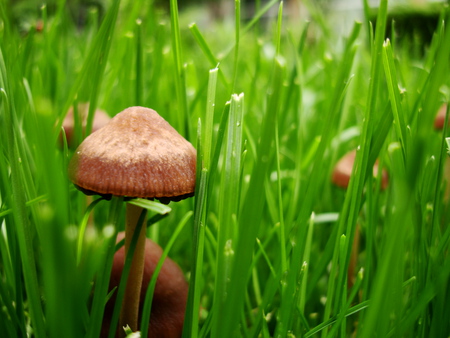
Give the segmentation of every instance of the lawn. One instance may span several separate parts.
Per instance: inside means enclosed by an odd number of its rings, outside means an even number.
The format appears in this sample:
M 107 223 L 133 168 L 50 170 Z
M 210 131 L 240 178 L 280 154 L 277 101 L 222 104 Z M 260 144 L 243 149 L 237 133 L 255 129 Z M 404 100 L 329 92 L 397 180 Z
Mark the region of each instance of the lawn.
M 126 205 L 138 204 L 147 210 L 146 235 L 161 246 L 166 256 L 178 264 L 189 286 L 183 327 L 183 337 L 446 337 L 450 336 L 449 183 L 447 105 L 450 98 L 450 11 L 447 5 L 435 5 L 432 33 L 422 35 L 420 26 L 407 35 L 387 0 L 380 0 L 376 9 L 362 0 L 363 17 L 343 31 L 317 1 L 303 1 L 301 10 L 279 1 L 256 2 L 253 12 L 241 0 L 231 1 L 231 13 L 223 18 L 212 17 L 206 5 L 179 8 L 176 0 L 161 7 L 150 1 L 108 0 L 91 3 L 59 0 L 37 5 L 31 1 L 1 1 L 0 8 L 0 335 L 4 337 L 99 337 L 106 301 L 112 296 L 122 298 L 126 282 L 108 293 L 117 233 L 125 229 Z M 142 199 L 87 197 L 71 183 L 67 168 L 77 147 L 95 127 L 94 116 L 98 107 L 111 118 L 132 105 L 153 108 L 197 149 L 195 196 L 167 204 Z M 356 150 L 349 181 L 342 187 L 333 182 L 334 169 L 341 157 Z M 87 110 L 86 128 L 76 117 L 72 137 L 62 126 L 68 111 Z M 141 315 L 148 319 L 155 314 L 150 310 L 157 274 L 153 275 Z M 120 302 L 116 302 L 109 336 L 113 337 L 119 321 Z M 442 129 L 435 128 L 435 117 L 440 109 L 445 115 Z M 147 337 L 148 320 L 143 320 L 141 337 Z M 124 271 L 131 266 L 128 258 Z

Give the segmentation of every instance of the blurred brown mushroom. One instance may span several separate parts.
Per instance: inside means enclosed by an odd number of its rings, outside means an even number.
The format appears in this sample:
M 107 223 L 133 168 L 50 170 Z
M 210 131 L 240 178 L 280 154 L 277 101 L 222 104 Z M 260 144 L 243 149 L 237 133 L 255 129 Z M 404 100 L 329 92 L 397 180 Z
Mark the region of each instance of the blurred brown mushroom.
M 344 155 L 337 163 L 334 168 L 331 179 L 332 183 L 341 188 L 347 189 L 348 187 L 354 164 L 356 157 L 356 150 L 352 150 Z M 354 238 L 352 245 L 352 250 L 347 275 L 347 282 L 349 287 L 353 286 L 355 279 L 355 271 L 359 249 L 360 233 L 360 227 L 358 223 L 356 226 Z M 381 176 L 381 189 L 386 189 L 388 185 L 388 173 L 383 169 Z M 378 174 L 378 160 L 374 163 L 373 172 L 375 178 Z
M 445 120 L 447 108 L 447 104 L 443 104 L 438 111 L 434 121 L 434 128 L 437 130 L 442 130 L 444 127 Z
M 148 337 L 169 338 L 181 337 L 188 292 L 188 284 L 181 269 L 175 262 L 168 258 L 166 258 L 159 273 L 153 296 L 152 306 L 148 333 Z M 161 257 L 163 251 L 159 245 L 149 239 L 145 240 L 144 270 L 142 278 L 142 286 L 139 299 L 139 308 L 141 313 L 144 303 L 147 289 L 157 264 Z M 125 260 L 125 250 L 123 246 L 115 253 L 109 285 L 109 292 L 120 285 L 119 284 Z M 116 297 L 114 293 L 106 305 L 102 326 L 101 337 L 107 337 L 115 303 Z M 118 233 L 117 243 L 125 237 L 125 232 Z M 139 327 L 141 320 L 139 316 Z
M 69 164 L 69 177 L 76 186 L 86 194 L 97 194 L 105 196 L 119 196 L 158 199 L 163 202 L 178 201 L 194 194 L 196 174 L 196 150 L 154 110 L 142 107 L 130 107 L 118 114 L 105 126 L 87 137 L 77 149 Z M 126 286 L 120 321 L 121 326 L 129 325 L 134 332 L 138 329 L 139 298 L 144 264 L 144 251 L 146 227 L 143 222 L 134 253 L 129 277 Z M 125 252 L 128 253 L 131 241 L 141 215 L 146 210 L 127 202 L 125 246 Z
M 341 188 L 347 189 L 348 187 L 356 156 L 356 150 L 352 150 L 344 155 L 336 164 L 332 173 L 332 183 Z M 388 185 L 388 175 L 385 169 L 381 174 L 381 189 L 386 189 Z M 378 174 L 378 160 L 374 163 L 373 171 L 373 175 L 375 178 Z
M 67 113 L 62 125 L 63 126 L 69 148 L 74 146 L 75 138 L 75 125 L 76 125 L 74 112 L 74 108 L 75 107 L 71 106 Z M 99 109 L 95 109 L 94 116 L 92 128 L 92 132 L 94 132 L 106 125 L 110 121 L 111 117 L 103 110 Z M 82 129 L 83 134 L 86 127 L 88 114 L 89 110 L 89 103 L 78 103 L 77 108 L 78 116 L 78 120 Z

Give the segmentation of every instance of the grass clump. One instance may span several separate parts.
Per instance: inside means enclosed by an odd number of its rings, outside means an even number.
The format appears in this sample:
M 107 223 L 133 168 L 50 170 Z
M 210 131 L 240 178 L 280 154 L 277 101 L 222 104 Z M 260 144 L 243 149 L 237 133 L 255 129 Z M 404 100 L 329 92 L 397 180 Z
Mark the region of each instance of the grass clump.
M 185 337 L 390 336 L 438 337 L 449 335 L 449 238 L 446 126 L 441 132 L 432 128 L 437 110 L 449 100 L 450 18 L 448 7 L 442 6 L 433 37 L 422 54 L 409 51 L 423 49 L 423 41 L 395 36 L 395 23 L 389 23 L 388 1 L 380 1 L 375 25 L 369 21 L 369 2 L 363 1 L 367 18 L 340 37 L 322 10 L 309 0 L 305 3 L 314 20 L 295 17 L 282 1 L 270 1 L 264 6 L 257 1 L 256 12 L 244 18 L 244 4 L 236 0 L 232 18 L 208 22 L 206 10 L 197 8 L 179 12 L 176 0 L 171 0 L 167 12 L 143 1 L 106 1 L 103 7 L 86 7 L 81 22 L 71 3 L 63 1 L 38 7 L 0 4 L 0 126 L 0 232 L 0 331 L 9 336 L 99 337 L 117 231 L 124 228 L 124 200 L 119 198 L 107 203 L 99 198 L 89 208 L 84 197 L 67 179 L 67 165 L 74 150 L 60 141 L 61 124 L 69 108 L 81 102 L 90 102 L 86 134 L 91 130 L 95 108 L 100 107 L 113 116 L 129 106 L 140 105 L 155 109 L 198 149 L 196 199 L 181 201 L 165 218 L 150 209 L 147 233 L 184 270 L 190 285 L 183 332 Z M 357 148 L 355 163 L 347 191 L 332 185 L 330 177 L 335 164 L 343 154 Z M 355 236 L 361 236 L 353 283 L 347 276 Z M 390 175 L 387 190 L 381 190 L 381 175 L 371 174 L 376 160 Z M 151 290 L 143 314 L 150 317 Z

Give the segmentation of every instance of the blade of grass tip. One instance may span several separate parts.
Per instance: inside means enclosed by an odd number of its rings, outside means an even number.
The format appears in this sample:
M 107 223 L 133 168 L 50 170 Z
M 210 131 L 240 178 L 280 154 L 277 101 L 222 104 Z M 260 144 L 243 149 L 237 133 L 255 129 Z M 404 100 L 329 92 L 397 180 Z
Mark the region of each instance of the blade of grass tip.
M 268 93 L 268 105 L 263 119 L 260 142 L 259 142 L 257 155 L 250 180 L 247 193 L 243 202 L 239 218 L 240 232 L 234 256 L 239 258 L 232 266 L 230 277 L 232 281 L 227 296 L 227 301 L 224 305 L 221 327 L 218 337 L 231 337 L 237 331 L 241 312 L 243 308 L 244 294 L 246 290 L 255 241 L 262 215 L 261 211 L 264 201 L 264 180 L 268 172 L 270 161 L 267 152 L 271 147 L 275 134 L 274 126 L 276 117 L 280 107 L 281 92 L 283 87 L 282 85 L 284 78 L 285 63 L 282 58 L 276 57 L 273 70 L 271 87 Z
M 218 244 L 218 251 L 216 269 L 216 277 L 214 293 L 214 303 L 213 305 L 215 317 L 213 320 L 212 332 L 212 336 L 218 336 L 219 332 L 222 328 L 221 322 L 223 315 L 223 310 L 225 305 L 228 301 L 227 297 L 230 280 L 230 271 L 232 263 L 234 259 L 234 241 L 236 234 L 233 230 L 233 225 L 238 214 L 238 202 L 241 173 L 242 133 L 242 123 L 244 98 L 243 94 L 238 95 L 232 94 L 231 105 L 228 124 L 227 135 L 221 180 L 221 190 L 219 198 L 219 217 Z
M 197 168 L 201 168 L 200 178 L 196 193 L 194 220 L 193 251 L 193 265 L 185 318 L 183 332 L 183 337 L 198 337 L 198 326 L 201 290 L 201 282 L 203 263 L 203 258 L 205 234 L 206 209 L 209 180 L 211 165 L 213 129 L 216 86 L 217 82 L 218 68 L 213 68 L 209 73 L 206 113 L 205 122 L 205 129 L 202 136 L 200 120 L 198 130 L 198 145 L 197 150 L 200 155 L 197 160 Z
M 157 281 L 157 278 L 165 259 L 166 259 L 173 245 L 177 239 L 184 227 L 193 214 L 190 210 L 182 219 L 173 233 L 164 249 L 163 253 L 156 266 L 149 284 L 147 288 L 144 304 L 142 312 L 141 329 L 141 338 L 147 338 L 148 330 L 149 325 L 151 317 L 151 308 L 153 296 Z
M 177 0 L 170 0 L 171 37 L 172 49 L 174 61 L 176 95 L 178 104 L 178 116 L 174 119 L 179 123 L 177 129 L 180 131 L 184 131 L 184 136 L 188 139 L 190 139 L 189 134 L 189 116 L 187 100 L 185 76 L 185 70 L 182 63 L 182 54 L 181 39 L 179 25 L 178 9 Z
M 20 156 L 17 152 L 15 141 L 13 117 L 16 116 L 13 108 L 10 104 L 7 92 L 9 87 L 3 54 L 0 48 L 0 96 L 4 113 L 4 121 L 6 126 L 12 126 L 12 128 L 5 128 L 6 140 L 6 150 L 8 155 L 11 171 L 10 175 L 11 185 L 11 191 L 14 197 L 14 203 L 12 203 L 13 215 L 17 230 L 16 232 L 23 269 L 25 288 L 27 295 L 31 321 L 37 336 L 45 336 L 44 316 L 41 303 L 40 290 L 36 268 L 36 264 L 33 247 L 33 241 L 31 227 L 27 214 L 25 192 L 22 185 L 20 175 L 19 162 Z

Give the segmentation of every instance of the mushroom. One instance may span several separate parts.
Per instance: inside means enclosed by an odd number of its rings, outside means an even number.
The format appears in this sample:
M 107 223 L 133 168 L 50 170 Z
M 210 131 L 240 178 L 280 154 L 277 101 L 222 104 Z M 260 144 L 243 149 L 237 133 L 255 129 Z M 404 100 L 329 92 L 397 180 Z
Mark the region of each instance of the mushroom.
M 70 148 L 74 145 L 75 118 L 74 112 L 74 108 L 70 107 L 63 122 L 63 126 L 65 133 L 68 145 Z M 107 124 L 111 118 L 105 111 L 100 109 L 96 109 L 94 113 L 94 118 L 92 128 L 93 133 Z M 89 109 L 89 103 L 78 103 L 77 107 L 78 115 L 83 132 L 85 131 Z
M 347 189 L 348 187 L 354 164 L 356 157 L 356 150 L 352 150 L 346 154 L 338 161 L 333 170 L 331 179 L 332 183 L 341 188 Z M 347 272 L 348 284 L 349 287 L 353 286 L 355 277 L 354 275 L 359 247 L 360 233 L 360 226 L 357 224 L 355 231 L 354 239 L 352 245 L 352 251 L 350 259 L 349 267 Z M 386 189 L 388 185 L 388 174 L 384 169 L 381 174 L 381 189 Z M 378 160 L 374 163 L 373 171 L 373 175 L 376 176 L 378 175 Z
M 105 126 L 87 137 L 77 149 L 69 164 L 69 176 L 76 187 L 87 194 L 98 194 L 110 199 L 111 195 L 132 198 L 137 197 L 141 198 L 158 199 L 164 203 L 181 200 L 194 194 L 196 174 L 196 152 L 192 145 L 179 134 L 154 110 L 142 107 L 130 107 L 118 114 Z M 120 326 L 128 325 L 135 332 L 138 327 L 139 298 L 141 287 L 144 264 L 144 251 L 146 227 L 142 224 L 132 261 L 130 272 L 126 286 L 120 319 Z M 143 209 L 127 202 L 125 234 L 125 254 L 129 251 L 131 240 Z
M 352 171 L 356 156 L 356 150 L 352 150 L 343 156 L 337 163 L 334 168 L 332 175 L 332 183 L 341 188 L 347 189 L 350 179 Z M 388 182 L 388 177 L 387 173 L 384 169 L 381 175 L 381 187 L 383 190 L 387 188 Z M 378 159 L 374 165 L 373 170 L 373 174 L 375 178 L 378 174 Z
M 434 128 L 437 130 L 442 130 L 444 127 L 445 120 L 447 108 L 447 104 L 443 104 L 438 111 L 434 121 Z
M 181 337 L 188 292 L 188 285 L 180 268 L 175 262 L 168 258 L 166 258 L 158 275 L 153 297 L 148 337 L 172 338 Z M 142 311 L 148 286 L 152 277 L 157 264 L 162 255 L 162 251 L 161 247 L 151 240 L 147 238 L 145 241 L 144 270 L 142 278 L 142 286 L 139 299 L 139 309 Z M 125 250 L 122 246 L 115 254 L 112 269 L 109 286 L 109 291 L 118 287 L 125 261 Z M 114 308 L 115 302 L 115 295 L 113 295 L 106 305 L 102 326 L 101 337 L 107 337 L 109 332 L 110 323 Z M 125 237 L 125 232 L 120 232 L 117 237 L 117 243 Z M 139 318 L 139 326 L 141 319 Z

